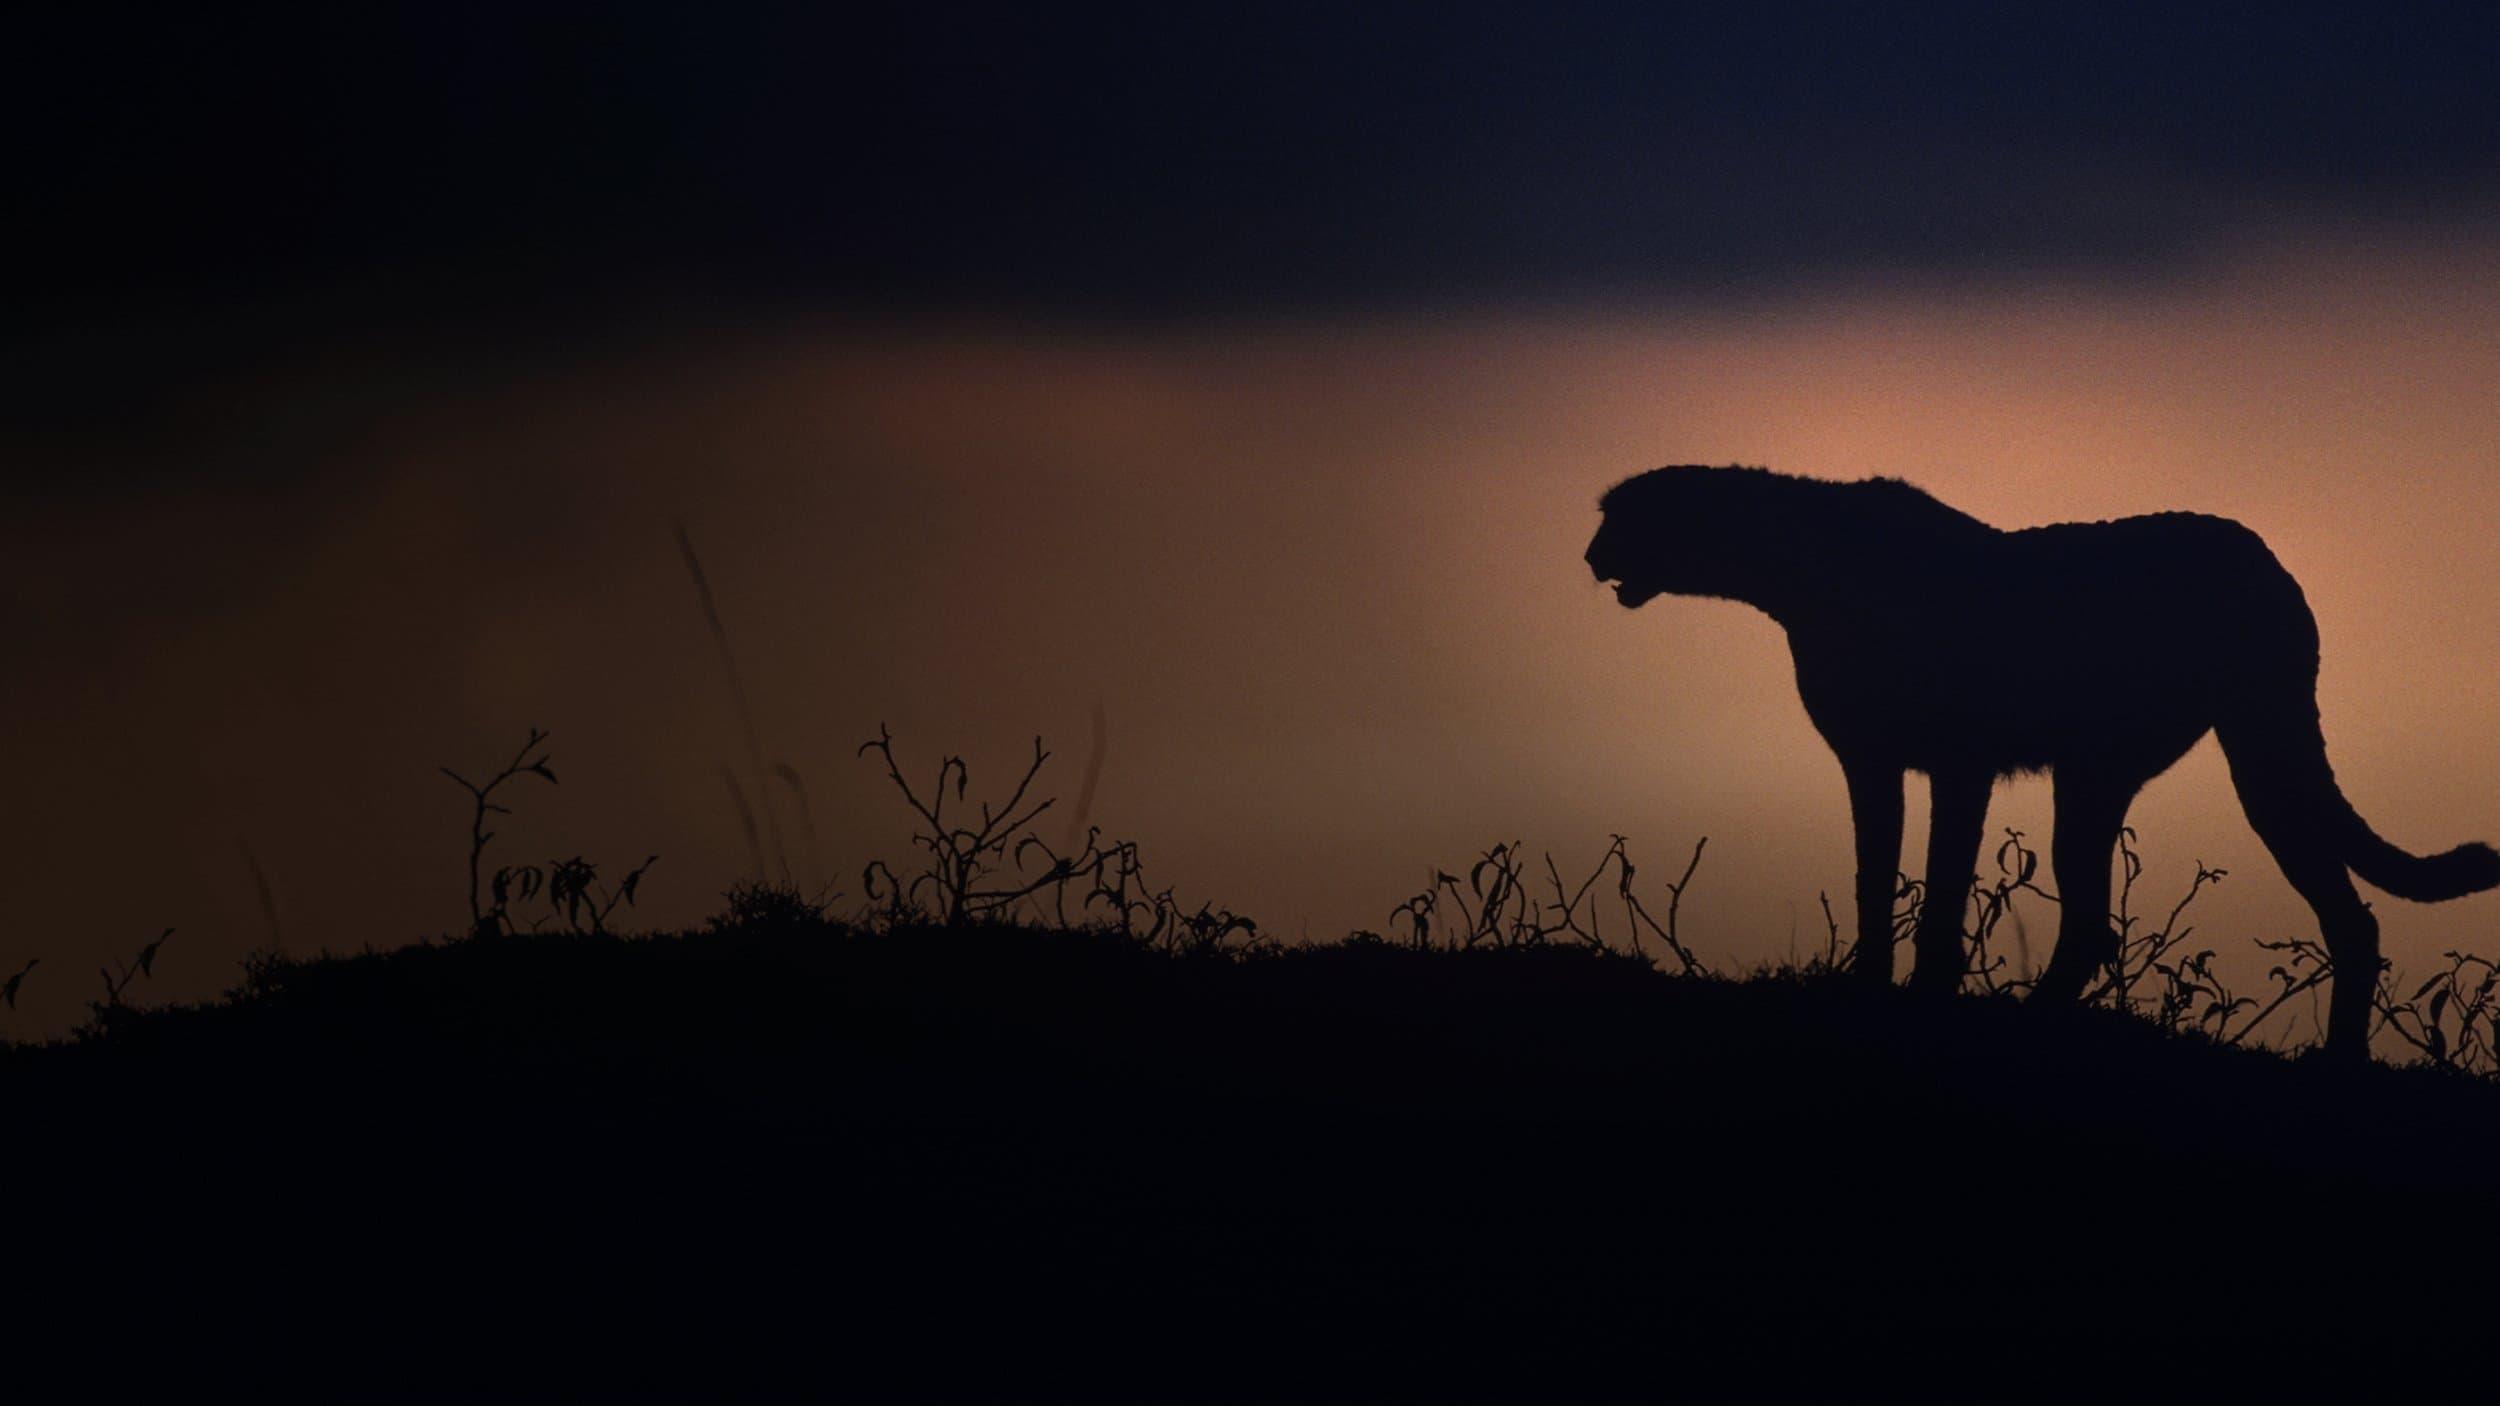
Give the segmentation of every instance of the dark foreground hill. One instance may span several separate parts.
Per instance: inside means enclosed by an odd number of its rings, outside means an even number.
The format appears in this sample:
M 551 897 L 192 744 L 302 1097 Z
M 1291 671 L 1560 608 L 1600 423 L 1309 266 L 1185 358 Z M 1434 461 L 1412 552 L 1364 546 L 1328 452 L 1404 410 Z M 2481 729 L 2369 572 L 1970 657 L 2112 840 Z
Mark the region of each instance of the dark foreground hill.
M 1636 962 L 1568 948 L 1422 953 L 1369 942 L 1240 959 L 1165 957 L 1112 937 L 1003 928 L 868 932 L 806 925 L 660 938 L 487 940 L 284 968 L 265 991 L 213 1008 L 120 1017 L 106 1036 L 0 1058 L 9 1158 L 4 1392 L 117 1398 L 137 1389 L 332 1397 L 651 1398 L 2449 1398 L 2486 1396 L 2500 1270 L 2487 1238 L 2500 1184 L 2500 1087 L 2415 1071 L 2335 1069 L 2194 1043 L 2111 1014 L 1876 998 L 1823 980 L 1671 980 Z

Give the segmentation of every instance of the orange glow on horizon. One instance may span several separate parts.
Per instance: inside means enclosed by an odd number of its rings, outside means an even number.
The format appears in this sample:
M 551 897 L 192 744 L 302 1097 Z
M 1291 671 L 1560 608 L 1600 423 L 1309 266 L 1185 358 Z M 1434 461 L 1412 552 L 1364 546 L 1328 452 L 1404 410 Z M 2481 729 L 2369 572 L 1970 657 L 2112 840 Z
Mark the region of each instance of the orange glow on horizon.
M 21 863 L 12 926 L 115 946 L 178 924 L 162 996 L 218 990 L 263 926 L 235 837 L 249 838 L 303 947 L 457 928 L 462 814 L 435 765 L 473 763 L 545 725 L 563 778 L 506 827 L 513 858 L 662 855 L 638 918 L 691 924 L 748 863 L 718 775 L 742 743 L 669 532 L 681 518 L 702 548 L 771 753 L 808 778 L 824 840 L 804 875 L 856 895 L 860 862 L 899 849 L 907 817 L 853 747 L 886 720 L 907 759 L 968 751 L 976 785 L 1007 780 L 1037 730 L 1061 749 L 1057 787 L 1072 798 L 1093 703 L 1110 716 L 1098 820 L 1141 843 L 1152 875 L 1290 934 L 1375 926 L 1428 872 L 1509 838 L 1583 864 L 1621 831 L 1654 875 L 1704 833 L 1713 839 L 1683 921 L 1703 955 L 1738 965 L 1820 939 L 1816 892 L 1848 893 L 1849 830 L 1836 767 L 1798 708 L 1777 627 L 1738 606 L 1668 599 L 1625 614 L 1579 563 L 1603 486 L 1661 462 L 1748 462 L 1823 476 L 1901 475 L 2000 527 L 2193 508 L 2254 526 L 2304 585 L 2321 623 L 2329 751 L 2348 794 L 2385 835 L 2416 850 L 2500 834 L 2500 412 L 2500 258 L 2465 245 L 2387 251 L 2359 242 L 2253 260 L 2177 288 L 1842 292 L 1698 313 L 1482 313 L 1367 324 L 1109 333 L 794 330 L 639 365 L 396 399 L 334 475 L 359 490 L 279 505 L 280 530 L 210 534 L 197 501 L 94 514 L 64 530 L 0 529 L 15 588 L 54 602 L 86 668 L 0 702 L 0 722 L 30 745 L 4 842 Z M 2149 789 L 2132 816 L 2150 863 L 2138 906 L 2166 908 L 2200 860 L 2232 872 L 2198 907 L 2200 933 L 2228 955 L 2311 922 L 2245 827 L 2210 742 Z M 2489 895 L 2435 908 L 2378 902 L 2400 968 L 2454 946 L 2493 952 Z M 170 612 L 118 601 L 110 564 L 146 552 L 200 588 Z M 1973 686 L 2022 631 L 1979 600 L 1967 620 Z M 2001 790 L 1991 823 L 2047 836 L 2046 785 Z M 27 1026 L 67 1021 L 80 991 L 29 982 Z

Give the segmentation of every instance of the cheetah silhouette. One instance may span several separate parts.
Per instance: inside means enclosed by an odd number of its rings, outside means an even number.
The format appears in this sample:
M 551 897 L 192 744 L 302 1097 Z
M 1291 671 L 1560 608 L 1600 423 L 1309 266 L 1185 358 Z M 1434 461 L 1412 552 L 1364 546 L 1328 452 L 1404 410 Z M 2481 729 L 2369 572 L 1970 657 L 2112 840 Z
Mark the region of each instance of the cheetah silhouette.
M 2213 730 L 2248 819 L 2292 885 L 2315 911 L 2335 969 L 2326 1048 L 2342 1058 L 2365 1059 L 2379 955 L 2377 923 L 2350 874 L 2403 899 L 2441 901 L 2500 886 L 2500 854 L 2478 842 L 2423 858 L 2381 839 L 2341 793 L 2327 761 L 2314 690 L 2320 659 L 2315 621 L 2299 586 L 2254 532 L 2232 520 L 2183 512 L 2003 532 L 1899 480 L 1819 481 L 1744 467 L 1676 466 L 1636 475 L 1605 492 L 1586 563 L 1628 609 L 1665 594 L 1726 598 L 1756 606 L 1788 631 L 1802 704 L 1843 768 L 1856 832 L 1857 976 L 1888 985 L 1894 968 L 1890 911 L 1901 851 L 1905 773 L 1930 777 L 1932 826 L 1924 881 L 1931 896 L 1971 891 L 1990 793 L 1999 776 L 2051 772 L 2056 817 L 2050 856 L 2063 907 L 2055 952 L 2033 989 L 2034 1000 L 2071 1003 L 2119 948 L 2108 917 L 2113 848 L 2133 796 Z M 1963 979 L 1962 903 L 1930 901 L 1914 931 L 1913 989 L 1951 993 Z M 2014 645 L 1975 653 L 1967 639 L 1984 620 L 2019 622 Z

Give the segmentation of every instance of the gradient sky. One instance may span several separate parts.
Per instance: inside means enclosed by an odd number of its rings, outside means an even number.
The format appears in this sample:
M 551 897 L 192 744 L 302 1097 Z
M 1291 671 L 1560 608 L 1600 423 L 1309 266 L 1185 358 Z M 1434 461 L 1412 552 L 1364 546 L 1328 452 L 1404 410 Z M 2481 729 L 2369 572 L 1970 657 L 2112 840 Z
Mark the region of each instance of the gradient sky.
M 523 796 L 500 855 L 661 856 L 643 917 L 692 922 L 751 864 L 720 773 L 745 746 L 672 535 L 682 521 L 705 558 L 769 754 L 806 777 L 820 834 L 798 868 L 857 897 L 860 862 L 897 853 L 906 815 L 852 748 L 885 720 L 924 769 L 951 748 L 997 780 L 1046 732 L 1071 795 L 1093 705 L 1110 719 L 1098 820 L 1141 841 L 1153 875 L 1294 934 L 1374 925 L 1429 872 L 1506 838 L 1585 864 L 1619 830 L 1654 877 L 1712 836 L 1685 921 L 1706 955 L 1749 962 L 1817 938 L 1816 891 L 1846 892 L 1849 845 L 1837 769 L 1796 705 L 1777 629 L 1739 606 L 1671 600 L 1623 613 L 1579 565 L 1598 490 L 1656 463 L 1739 460 L 1834 477 L 1898 473 L 2000 526 L 2193 507 L 2254 525 L 2305 585 L 2322 623 L 2329 749 L 2363 814 L 2416 850 L 2500 835 L 2500 635 L 2500 346 L 2500 36 L 2488 7 L 2214 7 L 2045 17 L 1982 7 L 1256 9 L 1029 18 L 931 5 L 859 22 L 412 6 L 327 23 L 33 21 L 45 74 L 14 123 L 38 196 L 8 348 L 0 630 L 12 655 L 1 965 L 40 955 L 22 1027 L 72 1019 L 100 960 L 177 925 L 159 996 L 212 992 L 266 929 L 242 849 L 268 872 L 290 948 L 352 948 L 460 926 L 465 811 L 437 764 L 473 768 L 547 726 L 563 786 Z M 2208 743 L 2138 802 L 2153 896 L 2167 902 L 2201 859 L 2234 873 L 2198 910 L 2221 949 L 2310 927 L 2242 822 Z M 2491 897 L 2434 908 L 2379 902 L 2399 964 L 2490 941 Z M 1972 687 L 2025 635 L 1980 601 L 1968 619 Z M 1994 822 L 2047 834 L 2045 785 L 2002 790 Z

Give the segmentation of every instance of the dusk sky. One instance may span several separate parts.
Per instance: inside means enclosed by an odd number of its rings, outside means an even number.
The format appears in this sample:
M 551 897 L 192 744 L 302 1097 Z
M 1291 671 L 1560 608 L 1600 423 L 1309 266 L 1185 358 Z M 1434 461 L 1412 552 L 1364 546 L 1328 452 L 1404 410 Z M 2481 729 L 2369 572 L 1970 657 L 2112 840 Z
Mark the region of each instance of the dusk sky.
M 864 860 L 899 857 L 908 815 L 855 746 L 886 722 L 919 776 L 963 750 L 978 790 L 1010 781 L 1037 731 L 1060 753 L 1045 786 L 1072 799 L 1097 704 L 1110 738 L 1093 819 L 1141 843 L 1151 876 L 1292 935 L 1377 926 L 1430 872 L 1512 838 L 1583 868 L 1620 832 L 1652 881 L 1712 837 L 1683 922 L 1703 955 L 1740 965 L 1820 941 L 1819 890 L 1846 911 L 1851 844 L 1838 767 L 1805 721 L 1777 626 L 1740 606 L 1668 598 L 1627 614 L 1580 563 L 1600 490 L 1657 464 L 1740 461 L 1824 477 L 1903 476 L 2000 527 L 2188 508 L 2246 521 L 2303 583 L 2321 625 L 2329 755 L 2360 812 L 2411 850 L 2500 834 L 2500 11 L 2487 6 L 1141 7 L 1052 13 L 942 4 L 857 16 L 435 5 L 344 11 L 333 21 L 67 15 L 11 23 L 34 80 L 6 98 L 17 199 L 0 441 L 0 715 L 12 801 L 0 823 L 0 969 L 44 958 L 10 1031 L 65 1027 L 100 962 L 175 926 L 156 997 L 208 995 L 269 932 L 245 849 L 266 873 L 290 950 L 397 942 L 464 926 L 465 799 L 434 768 L 479 769 L 545 726 L 562 786 L 520 793 L 495 858 L 660 859 L 637 921 L 692 924 L 753 864 L 722 773 L 770 797 L 796 872 L 857 902 Z M 2232 873 L 2199 907 L 2204 938 L 2261 973 L 2251 941 L 2315 928 L 2247 828 L 2209 741 L 2140 799 L 2148 906 L 2168 907 L 2201 860 Z M 702 555 L 767 754 L 805 778 L 817 835 L 758 777 L 676 542 L 681 523 Z M 2399 968 L 2454 947 L 2500 951 L 2500 898 L 2429 907 L 2375 899 Z M 1976 599 L 1966 622 L 1970 687 L 2036 640 Z M 2048 835 L 2047 785 L 2002 788 L 1990 823 Z

